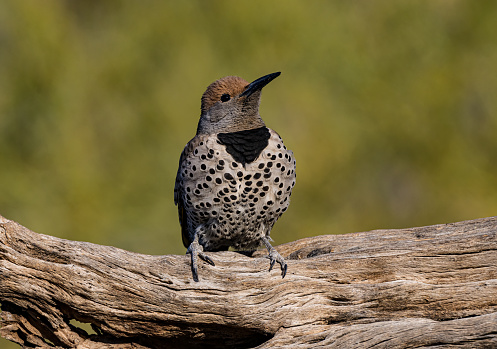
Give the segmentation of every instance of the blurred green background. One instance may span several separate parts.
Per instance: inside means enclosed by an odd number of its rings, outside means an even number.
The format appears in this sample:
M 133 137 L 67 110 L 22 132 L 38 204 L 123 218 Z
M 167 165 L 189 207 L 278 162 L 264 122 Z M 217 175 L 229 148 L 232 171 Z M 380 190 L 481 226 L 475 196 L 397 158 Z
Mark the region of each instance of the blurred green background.
M 298 179 L 289 210 L 276 225 L 272 234 L 277 244 L 308 236 L 442 223 L 495 215 L 497 207 L 497 2 L 460 0 L 404 1 L 199 1 L 10 1 L 0 2 L 0 214 L 17 221 L 35 231 L 69 239 L 105 244 L 147 254 L 184 254 L 173 198 L 173 188 L 179 156 L 186 142 L 194 136 L 200 111 L 200 98 L 206 87 L 221 76 L 238 75 L 249 81 L 279 70 L 283 74 L 262 91 L 261 113 L 268 126 L 278 131 L 297 158 Z

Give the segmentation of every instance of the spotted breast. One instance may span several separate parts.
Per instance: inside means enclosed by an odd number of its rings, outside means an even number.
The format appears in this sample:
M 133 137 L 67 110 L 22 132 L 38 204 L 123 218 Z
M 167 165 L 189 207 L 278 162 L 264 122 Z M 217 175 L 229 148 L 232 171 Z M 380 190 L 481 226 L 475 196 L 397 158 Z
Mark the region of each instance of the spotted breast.
M 181 156 L 176 180 L 174 197 L 177 204 L 184 245 L 191 256 L 193 279 L 198 282 L 198 257 L 214 266 L 214 262 L 204 251 L 226 250 L 230 247 L 237 249 L 254 249 L 263 244 L 268 250 L 271 270 L 276 261 L 280 264 L 283 278 L 287 270 L 287 264 L 281 256 L 270 244 L 270 232 L 277 220 L 287 209 L 296 177 L 296 162 L 292 152 L 286 148 L 280 136 L 274 131 L 266 127 L 258 112 L 261 88 L 280 74 L 273 73 L 256 80 L 250 84 L 241 78 L 229 77 L 221 79 L 210 85 L 202 98 L 202 113 L 196 135 L 186 146 Z

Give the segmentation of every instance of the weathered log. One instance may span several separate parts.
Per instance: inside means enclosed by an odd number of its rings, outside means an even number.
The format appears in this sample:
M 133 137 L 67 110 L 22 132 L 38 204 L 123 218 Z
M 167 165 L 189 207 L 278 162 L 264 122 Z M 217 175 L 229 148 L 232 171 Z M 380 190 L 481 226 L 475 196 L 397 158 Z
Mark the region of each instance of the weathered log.
M 240 347 L 277 348 L 285 347 L 306 348 L 323 346 L 333 348 L 451 348 L 497 347 L 497 217 L 448 224 L 397 230 L 380 230 L 342 235 L 327 235 L 303 239 L 276 247 L 288 262 L 288 275 L 282 280 L 279 269 L 268 272 L 269 263 L 261 250 L 250 257 L 234 252 L 210 253 L 217 266 L 199 263 L 200 282 L 192 281 L 188 256 L 153 256 L 134 253 L 112 247 L 62 239 L 35 233 L 16 223 L 0 216 L 0 300 L 2 309 L 0 335 L 26 347 L 102 348 Z M 75 325 L 73 320 L 91 324 L 96 333 L 90 334 Z

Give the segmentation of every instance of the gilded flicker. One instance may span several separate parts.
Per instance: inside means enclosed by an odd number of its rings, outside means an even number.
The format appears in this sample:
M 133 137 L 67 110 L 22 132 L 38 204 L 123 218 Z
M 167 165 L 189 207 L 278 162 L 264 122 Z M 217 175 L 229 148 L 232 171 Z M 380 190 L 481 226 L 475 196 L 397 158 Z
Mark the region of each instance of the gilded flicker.
M 187 250 L 187 254 L 191 254 L 191 266 L 194 280 L 198 281 L 197 261 L 199 257 L 213 266 L 215 263 L 203 251 L 218 251 L 227 250 L 230 246 L 236 249 L 253 250 L 263 244 L 269 251 L 270 271 L 276 262 L 280 264 L 282 277 L 286 276 L 287 265 L 283 258 L 270 244 L 270 231 L 280 216 L 287 210 L 291 193 L 295 183 L 296 175 L 295 171 L 296 163 L 292 152 L 286 148 L 280 136 L 274 131 L 266 126 L 259 114 L 261 89 L 278 76 L 280 71 L 262 77 L 250 83 L 239 77 L 229 76 L 220 79 L 209 85 L 201 100 L 201 114 L 195 137 L 186 145 L 180 157 L 174 192 L 174 200 L 178 210 L 183 242 Z

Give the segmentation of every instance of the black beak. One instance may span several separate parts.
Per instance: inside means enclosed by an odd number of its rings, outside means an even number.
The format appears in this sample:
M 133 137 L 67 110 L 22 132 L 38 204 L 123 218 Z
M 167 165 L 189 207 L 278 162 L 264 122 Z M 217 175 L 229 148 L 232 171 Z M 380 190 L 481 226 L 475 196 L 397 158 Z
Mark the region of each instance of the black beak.
M 245 91 L 240 94 L 240 97 L 247 97 L 254 93 L 255 92 L 260 90 L 270 82 L 280 75 L 282 73 L 278 72 L 274 72 L 276 73 L 269 74 L 260 78 L 257 79 L 251 83 L 246 87 Z

